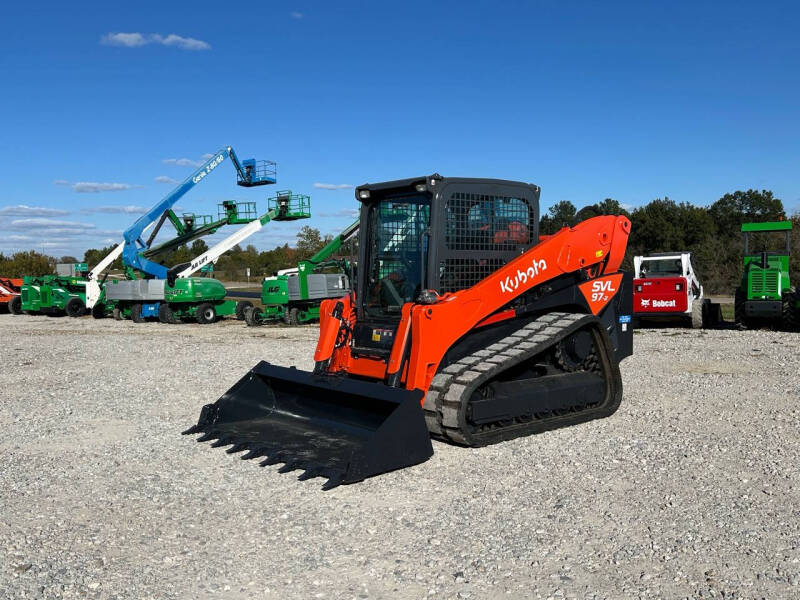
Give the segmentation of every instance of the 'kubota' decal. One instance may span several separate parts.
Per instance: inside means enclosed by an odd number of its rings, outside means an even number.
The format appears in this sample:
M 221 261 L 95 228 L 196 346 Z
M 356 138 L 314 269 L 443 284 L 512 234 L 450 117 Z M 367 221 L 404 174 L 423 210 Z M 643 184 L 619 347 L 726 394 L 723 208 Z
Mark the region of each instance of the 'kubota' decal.
M 579 288 L 583 294 L 593 314 L 598 314 L 614 296 L 619 289 L 622 278 L 622 273 L 599 278 L 579 285 Z
M 524 270 L 518 269 L 516 274 L 512 277 L 508 276 L 503 280 L 500 281 L 501 292 L 508 293 L 513 293 L 519 286 L 527 283 L 529 279 L 532 279 L 542 271 L 547 270 L 547 262 L 543 259 L 538 259 L 533 258 L 531 266 Z

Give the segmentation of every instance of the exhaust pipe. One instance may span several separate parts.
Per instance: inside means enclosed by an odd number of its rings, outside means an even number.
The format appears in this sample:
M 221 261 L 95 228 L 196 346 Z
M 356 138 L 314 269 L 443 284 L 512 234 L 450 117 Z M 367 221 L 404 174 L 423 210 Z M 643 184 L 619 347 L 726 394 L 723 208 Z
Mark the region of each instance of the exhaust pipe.
M 298 478 L 326 477 L 325 490 L 344 484 L 357 482 L 371 476 L 424 462 L 434 453 L 421 407 L 422 391 L 400 389 L 339 376 L 321 375 L 273 365 L 262 361 L 213 404 L 203 407 L 197 424 L 182 433 L 187 434 L 203 433 L 198 442 L 215 440 L 212 447 L 229 446 L 227 453 L 247 451 L 242 460 L 261 458 L 261 466 L 284 463 L 279 472 L 304 471 Z

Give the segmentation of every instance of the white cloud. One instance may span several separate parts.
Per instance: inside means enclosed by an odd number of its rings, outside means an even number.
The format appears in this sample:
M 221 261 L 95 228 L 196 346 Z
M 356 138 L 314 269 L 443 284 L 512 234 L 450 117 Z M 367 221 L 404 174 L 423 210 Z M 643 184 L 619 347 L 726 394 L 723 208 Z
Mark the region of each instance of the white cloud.
M 3 226 L 4 229 L 29 233 L 36 231 L 46 231 L 48 235 L 70 235 L 83 234 L 88 231 L 95 230 L 95 226 L 91 224 L 77 222 L 45 218 L 25 218 L 12 220 L 8 225 Z
M 16 219 L 10 223 L 0 224 L 0 230 L 4 230 L 0 237 L 0 251 L 10 253 L 33 249 L 59 255 L 83 256 L 85 248 L 106 246 L 112 243 L 118 243 L 121 239 L 122 231 L 97 229 L 94 225 L 72 221 L 42 218 Z
M 204 153 L 202 156 L 203 159 L 207 160 L 215 156 L 214 154 L 208 153 Z
M 348 217 L 353 218 L 358 217 L 359 211 L 356 207 L 351 209 L 341 209 L 337 211 L 333 212 L 324 212 L 314 216 L 325 218 Z
M 155 182 L 165 184 L 177 184 L 179 180 L 177 180 L 165 175 L 161 175 L 163 176 L 159 176 L 155 177 Z
M 186 50 L 208 50 L 212 47 L 207 42 L 193 38 L 179 36 L 175 34 L 170 34 L 165 37 L 158 34 L 152 34 L 152 38 L 154 42 L 167 46 L 174 46 Z
M 120 206 L 109 205 L 105 206 L 89 207 L 81 209 L 82 214 L 92 214 L 96 213 L 111 214 L 142 214 L 146 213 L 148 209 L 145 207 L 133 205 L 124 205 Z
M 67 226 L 73 226 L 94 228 L 94 225 L 88 224 L 83 224 L 78 222 L 61 220 L 46 218 L 24 218 L 22 219 L 15 219 L 11 221 L 11 225 L 18 226 L 56 227 Z
M 302 19 L 304 16 L 305 15 L 301 12 L 297 11 L 292 11 L 290 14 L 291 17 L 295 19 Z
M 191 166 L 196 168 L 201 166 L 205 161 L 203 160 L 194 160 L 187 158 L 170 158 L 168 159 L 163 159 L 162 162 L 163 164 L 180 166 L 183 167 Z
M 100 44 L 132 48 L 141 47 L 146 45 L 153 44 L 175 47 L 186 50 L 190 50 L 194 51 L 211 49 L 210 44 L 201 40 L 189 37 L 184 37 L 173 33 L 165 36 L 160 34 L 145 34 L 137 32 L 118 32 L 114 33 L 108 33 L 101 37 Z
M 95 193 L 111 191 L 111 192 L 120 191 L 124 191 L 144 187 L 142 186 L 125 183 L 111 182 L 76 182 L 72 183 L 65 180 L 58 179 L 53 181 L 54 185 L 71 186 L 72 190 L 77 193 Z
M 69 211 L 59 209 L 55 209 L 43 207 L 33 207 L 25 205 L 14 205 L 0 208 L 0 216 L 64 216 L 69 214 Z
M 312 187 L 319 189 L 332 190 L 337 190 L 352 189 L 355 187 L 350 184 L 339 184 L 323 183 L 315 182 Z
M 130 47 L 138 47 L 143 46 L 149 43 L 145 36 L 140 33 L 108 33 L 101 38 L 101 43 L 107 45 Z
M 126 191 L 140 186 L 135 186 L 127 183 L 105 182 L 77 182 L 72 184 L 73 191 L 79 193 L 92 193 L 107 192 Z

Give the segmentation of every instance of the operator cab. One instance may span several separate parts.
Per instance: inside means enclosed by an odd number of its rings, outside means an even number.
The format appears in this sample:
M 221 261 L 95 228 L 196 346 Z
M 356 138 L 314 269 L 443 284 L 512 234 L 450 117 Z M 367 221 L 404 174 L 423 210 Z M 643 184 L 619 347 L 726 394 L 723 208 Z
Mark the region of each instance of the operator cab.
M 395 330 L 400 320 L 403 305 L 410 302 L 428 303 L 433 294 L 457 293 L 474 285 L 538 242 L 539 187 L 531 184 L 491 179 L 446 178 L 435 175 L 357 187 L 355 196 L 361 203 L 361 222 L 366 225 L 359 230 L 359 266 L 356 306 L 358 317 L 354 340 L 355 349 L 366 354 L 382 356 L 390 351 Z

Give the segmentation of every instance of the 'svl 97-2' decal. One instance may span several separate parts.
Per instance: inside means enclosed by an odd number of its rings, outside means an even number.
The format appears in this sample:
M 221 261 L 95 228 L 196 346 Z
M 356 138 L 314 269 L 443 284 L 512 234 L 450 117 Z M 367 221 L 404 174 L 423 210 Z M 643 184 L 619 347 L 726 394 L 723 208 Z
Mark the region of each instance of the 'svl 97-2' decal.
M 579 287 L 589 306 L 593 314 L 598 314 L 617 293 L 618 293 L 623 275 L 622 273 L 617 273 L 612 275 L 602 277 L 580 284 Z

